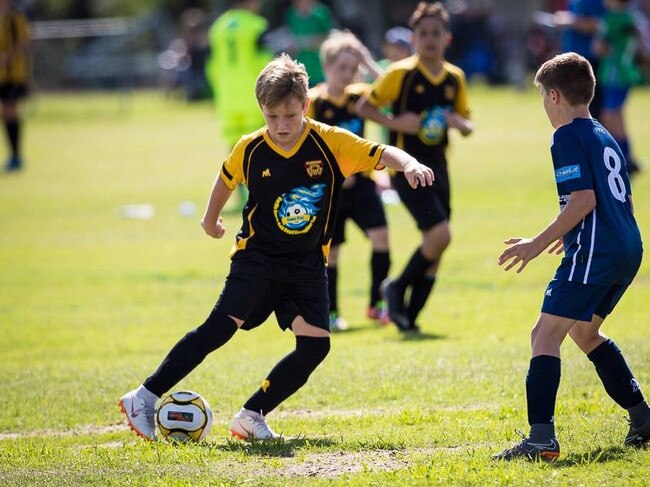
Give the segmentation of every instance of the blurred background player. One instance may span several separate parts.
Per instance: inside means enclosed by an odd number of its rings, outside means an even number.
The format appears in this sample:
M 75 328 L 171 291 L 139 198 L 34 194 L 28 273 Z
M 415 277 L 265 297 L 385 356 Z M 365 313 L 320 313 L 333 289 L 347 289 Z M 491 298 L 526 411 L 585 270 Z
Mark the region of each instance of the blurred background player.
M 310 86 L 313 86 L 325 80 L 321 66 L 319 55 L 320 46 L 334 26 L 331 11 L 327 6 L 316 0 L 293 0 L 286 12 L 284 21 L 293 37 L 294 46 L 291 53 L 297 60 L 305 65 L 308 73 Z
M 19 111 L 18 102 L 27 96 L 30 70 L 28 54 L 30 39 L 28 22 L 25 15 L 13 7 L 11 0 L 0 0 L 0 101 L 2 105 L 2 117 L 9 144 L 10 154 L 5 167 L 7 171 L 20 170 L 23 164 L 21 152 L 21 119 Z
M 215 104 L 224 141 L 232 148 L 242 135 L 256 131 L 264 122 L 252 88 L 260 71 L 272 58 L 272 53 L 264 46 L 264 35 L 268 29 L 268 21 L 258 13 L 261 7 L 260 0 L 233 0 L 231 4 L 231 8 L 218 17 L 209 30 L 210 56 L 206 66 L 206 74 L 212 89 Z M 245 188 L 239 185 L 240 209 L 246 200 Z
M 560 214 L 533 238 L 510 238 L 504 242 L 508 245 L 497 261 L 506 271 L 517 266 L 516 272 L 521 272 L 527 264 L 547 249 L 549 253 L 564 253 L 561 263 L 545 291 L 541 312 L 531 333 L 531 358 L 526 381 L 527 406 L 530 435 L 514 446 L 494 455 L 494 459 L 509 461 L 516 458 L 553 460 L 560 455 L 560 446 L 555 434 L 555 407 L 561 372 L 560 347 L 567 334 L 594 365 L 608 395 L 630 414 L 630 428 L 622 443 L 639 447 L 650 440 L 650 409 L 618 346 L 600 331 L 605 318 L 611 313 L 635 277 L 641 263 L 643 251 L 641 236 L 634 214 L 631 189 L 622 152 L 610 134 L 590 115 L 589 108 L 595 81 L 591 67 L 586 59 L 573 52 L 557 56 L 543 64 L 536 74 L 535 83 L 540 89 L 544 109 L 554 129 L 551 148 L 553 167 L 560 204 Z
M 379 61 L 379 65 L 383 68 L 386 68 L 390 64 L 406 58 L 413 54 L 413 46 L 411 41 L 412 37 L 412 31 L 406 27 L 396 26 L 386 31 L 384 37 L 384 41 L 382 45 L 382 52 L 383 58 Z
M 588 60 L 595 74 L 598 72 L 599 56 L 595 50 L 594 41 L 599 29 L 600 23 L 605 11 L 603 0 L 568 0 L 567 9 L 555 12 L 552 18 L 554 25 L 562 30 L 561 39 L 561 52 L 575 52 Z M 597 83 L 593 99 L 590 105 L 590 112 L 594 118 L 601 120 L 601 87 Z
M 390 317 L 401 331 L 418 331 L 416 320 L 433 288 L 442 255 L 450 243 L 450 190 L 446 154 L 448 128 L 455 128 L 465 137 L 473 132 L 473 124 L 469 119 L 468 91 L 464 74 L 461 69 L 445 61 L 445 51 L 451 40 L 448 13 L 440 3 L 433 4 L 421 2 L 411 16 L 409 24 L 412 30 L 416 55 L 391 65 L 385 74 L 376 81 L 368 98 L 361 98 L 358 107 L 360 115 L 387 127 L 390 131 L 390 143 L 402 148 L 421 162 L 433 169 L 436 179 L 432 187 L 411 189 L 401 175 L 395 174 L 391 182 L 422 233 L 422 241 L 397 279 L 385 281 L 384 292 Z M 379 108 L 390 105 L 392 114 L 382 113 Z M 410 294 L 407 305 L 404 300 L 408 290 Z
M 370 261 L 371 281 L 367 317 L 385 324 L 389 321 L 380 292 L 380 284 L 388 275 L 390 263 L 387 221 L 383 206 L 370 171 L 353 175 L 346 179 L 341 191 L 328 262 L 327 272 L 330 303 L 330 326 L 332 330 L 346 330 L 349 324 L 339 315 L 338 298 L 338 258 L 341 244 L 345 243 L 345 224 L 349 218 L 360 228 L 371 241 L 372 253 Z M 346 129 L 359 136 L 364 137 L 364 120 L 357 115 L 355 106 L 362 93 L 368 91 L 369 85 L 364 83 L 354 83 L 358 76 L 360 63 L 374 78 L 379 74 L 379 66 L 375 63 L 365 46 L 350 32 L 333 31 L 321 46 L 320 55 L 326 80 L 310 90 L 309 95 L 311 103 L 307 115 L 315 120 Z
M 600 59 L 597 75 L 597 83 L 601 85 L 602 103 L 601 121 L 611 134 L 619 145 L 627 162 L 628 172 L 631 176 L 639 172 L 640 168 L 632 156 L 631 145 L 625 124 L 623 110 L 631 87 L 640 84 L 642 80 L 641 72 L 637 62 L 639 51 L 640 36 L 637 30 L 633 13 L 628 7 L 628 0 L 605 0 L 606 11 L 601 21 L 599 34 L 595 43 Z

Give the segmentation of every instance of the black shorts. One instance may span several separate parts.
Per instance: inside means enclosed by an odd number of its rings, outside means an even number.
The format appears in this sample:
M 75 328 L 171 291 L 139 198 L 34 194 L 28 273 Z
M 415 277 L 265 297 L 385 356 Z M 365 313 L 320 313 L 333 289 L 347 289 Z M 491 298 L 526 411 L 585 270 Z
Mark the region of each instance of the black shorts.
M 417 187 L 416 190 L 412 188 L 402 173 L 395 174 L 392 178 L 392 182 L 393 186 L 398 193 L 401 200 L 413 217 L 419 229 L 424 231 L 442 222 L 450 219 L 451 212 L 450 203 L 450 187 L 447 171 L 434 169 L 435 180 L 432 186 Z
M 21 83 L 0 83 L 0 100 L 5 101 L 15 101 L 23 98 L 27 96 L 28 92 L 26 85 Z
M 359 175 L 355 175 L 356 180 L 353 186 L 341 190 L 338 204 L 337 213 L 335 220 L 332 241 L 332 245 L 339 245 L 345 242 L 345 225 L 347 220 L 351 218 L 364 233 L 370 229 L 383 227 L 387 225 L 387 219 L 381 199 L 377 193 L 375 183 L 372 179 Z
M 296 316 L 302 316 L 307 323 L 329 331 L 329 299 L 325 267 L 314 271 L 313 277 L 296 279 L 292 272 L 268 274 L 268 267 L 253 260 L 240 259 L 232 261 L 230 272 L 226 279 L 225 285 L 215 307 L 227 315 L 244 320 L 241 329 L 250 330 L 262 324 L 274 311 L 279 327 L 284 330 L 290 328 Z

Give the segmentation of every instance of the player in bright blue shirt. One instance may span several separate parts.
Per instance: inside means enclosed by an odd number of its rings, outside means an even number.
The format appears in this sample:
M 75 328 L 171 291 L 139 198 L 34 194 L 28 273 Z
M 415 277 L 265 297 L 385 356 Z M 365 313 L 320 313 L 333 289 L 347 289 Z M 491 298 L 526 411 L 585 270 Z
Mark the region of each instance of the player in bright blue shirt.
M 634 217 L 630 185 L 622 152 L 611 135 L 590 115 L 589 104 L 593 96 L 595 81 L 592 68 L 585 58 L 575 53 L 567 53 L 555 57 L 542 65 L 536 74 L 535 84 L 539 86 L 547 116 L 555 129 L 551 150 L 561 210 L 557 218 L 534 238 L 511 238 L 504 242 L 510 246 L 499 256 L 498 263 L 508 270 L 518 265 L 517 273 L 547 248 L 549 253 L 565 253 L 555 275 L 546 290 L 540 315 L 531 333 L 532 355 L 526 381 L 528 416 L 530 434 L 513 447 L 495 455 L 494 459 L 509 460 L 519 457 L 550 460 L 559 457 L 560 447 L 555 435 L 554 420 L 555 403 L 560 380 L 560 345 L 568 334 L 592 362 L 607 392 L 614 401 L 629 412 L 630 427 L 624 445 L 641 446 L 650 440 L 650 408 L 617 345 L 600 331 L 604 319 L 611 313 L 638 271 L 643 251 L 640 233 Z

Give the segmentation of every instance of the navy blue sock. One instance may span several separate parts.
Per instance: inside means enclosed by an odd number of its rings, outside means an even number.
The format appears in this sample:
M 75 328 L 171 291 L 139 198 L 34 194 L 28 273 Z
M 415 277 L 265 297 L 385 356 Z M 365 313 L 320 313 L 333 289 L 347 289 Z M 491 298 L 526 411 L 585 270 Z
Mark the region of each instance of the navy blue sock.
M 225 344 L 234 335 L 238 328 L 234 320 L 215 307 L 208 318 L 202 325 L 186 334 L 171 350 L 154 373 L 144 381 L 143 385 L 151 392 L 160 397 L 188 374 L 205 359 L 208 354 Z
M 612 340 L 608 339 L 587 355 L 588 359 L 594 364 L 596 371 L 604 386 L 606 391 L 611 398 L 624 409 L 628 409 L 643 402 L 644 398 L 638 383 L 634 377 L 623 356 L 621 351 Z
M 337 300 L 338 293 L 337 289 L 338 285 L 338 274 L 336 266 L 328 265 L 327 269 L 328 285 L 328 291 L 330 304 L 329 311 L 332 312 L 338 312 L 338 298 Z
M 373 251 L 371 258 L 371 273 L 370 306 L 375 306 L 381 299 L 380 286 L 382 282 L 388 275 L 390 264 L 390 256 L 388 251 Z
M 554 414 L 557 392 L 559 387 L 561 371 L 561 362 L 560 358 L 546 355 L 541 355 L 531 359 L 526 381 L 527 402 L 528 412 L 528 420 L 530 425 L 537 424 L 549 424 L 554 423 Z
M 277 407 L 280 403 L 293 394 L 306 383 L 310 375 L 328 354 L 330 347 L 330 337 L 318 337 L 296 336 L 296 349 L 283 358 L 272 370 L 259 389 L 249 399 L 244 405 L 244 408 L 265 415 Z

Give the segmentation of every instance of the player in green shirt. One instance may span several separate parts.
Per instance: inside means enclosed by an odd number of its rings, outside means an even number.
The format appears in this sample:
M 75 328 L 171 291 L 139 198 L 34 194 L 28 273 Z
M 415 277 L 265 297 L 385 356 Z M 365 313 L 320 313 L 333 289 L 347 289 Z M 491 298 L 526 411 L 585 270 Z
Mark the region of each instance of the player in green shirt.
M 606 12 L 601 23 L 599 36 L 596 41 L 596 51 L 601 56 L 596 80 L 601 84 L 602 96 L 602 103 L 601 122 L 610 132 L 620 147 L 628 164 L 628 173 L 632 175 L 639 171 L 639 167 L 632 159 L 629 141 L 623 115 L 623 109 L 630 88 L 643 80 L 636 62 L 638 51 L 639 36 L 632 13 L 628 7 L 629 0 L 605 0 Z
M 231 8 L 218 17 L 209 30 L 211 55 L 206 67 L 206 75 L 212 87 L 220 123 L 225 140 L 231 148 L 242 135 L 255 131 L 263 122 L 255 95 L 252 89 L 260 71 L 272 58 L 272 54 L 264 47 L 263 36 L 268 29 L 268 21 L 258 14 L 260 7 L 260 0 L 236 0 L 231 3 Z
M 309 76 L 309 85 L 313 86 L 324 81 L 324 75 L 320 63 L 319 52 L 320 46 L 329 33 L 333 26 L 331 13 L 329 8 L 316 0 L 293 0 L 285 16 L 285 23 L 295 38 L 296 50 L 294 55 L 297 60 L 305 65 Z

